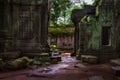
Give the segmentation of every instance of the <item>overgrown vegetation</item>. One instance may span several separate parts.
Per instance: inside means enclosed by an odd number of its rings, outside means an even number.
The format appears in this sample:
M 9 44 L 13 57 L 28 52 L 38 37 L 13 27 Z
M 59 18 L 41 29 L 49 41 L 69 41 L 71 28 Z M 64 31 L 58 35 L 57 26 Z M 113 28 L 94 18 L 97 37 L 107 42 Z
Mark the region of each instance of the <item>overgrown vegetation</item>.
M 70 26 L 74 26 L 73 22 L 71 20 L 71 14 L 73 9 L 83 8 L 82 7 L 84 6 L 72 5 L 74 4 L 70 1 L 72 0 L 53 0 L 52 3 L 53 1 L 51 12 L 51 17 L 50 26 L 56 27 L 60 27 L 68 25 Z
M 73 5 L 73 3 L 69 0 L 54 0 L 51 2 L 53 2 L 51 11 L 51 15 L 50 28 L 48 29 L 48 33 L 54 35 L 70 35 L 74 33 L 74 30 L 70 30 L 68 29 L 67 31 L 67 27 L 73 27 L 74 25 L 72 21 L 71 20 L 71 14 L 73 9 L 82 9 L 86 3 L 85 3 L 82 5 L 77 6 L 79 5 Z M 53 29 L 54 28 L 56 29 Z
M 48 29 L 48 33 L 52 35 L 70 35 L 74 33 L 74 28 L 67 28 L 63 27 L 61 28 L 50 28 Z
M 102 0 L 97 0 L 93 3 L 94 4 L 90 6 L 94 6 L 96 9 L 95 13 L 95 17 L 88 16 L 84 16 L 81 20 L 82 23 L 90 24 L 91 23 L 95 23 L 96 21 L 96 19 L 99 15 L 99 7 L 101 6 L 102 2 Z M 86 5 L 85 3 L 84 5 Z
M 71 14 L 73 9 L 83 9 L 85 4 L 86 5 L 88 4 L 84 2 L 81 6 L 73 5 L 70 0 L 53 0 L 53 3 L 51 11 L 51 16 L 50 27 L 54 27 L 56 29 L 50 28 L 48 29 L 48 33 L 54 35 L 63 34 L 68 35 L 69 33 L 69 35 L 74 33 L 73 29 L 72 31 L 70 31 L 66 29 L 65 30 L 66 25 L 70 26 L 74 26 L 73 22 L 71 20 Z M 87 24 L 91 24 L 96 23 L 96 18 L 94 17 L 88 16 L 84 16 L 81 20 L 81 22 Z M 99 15 L 99 7 L 102 3 L 102 0 L 97 0 L 90 6 L 95 6 L 96 8 L 96 12 L 95 16 L 98 17 Z M 90 27 L 97 25 L 95 24 Z
M 67 24 L 66 23 L 66 17 L 67 15 L 66 10 L 69 9 L 72 3 L 71 4 L 70 0 L 54 0 L 52 1 L 53 3 L 51 11 L 51 21 L 50 26 L 63 25 Z

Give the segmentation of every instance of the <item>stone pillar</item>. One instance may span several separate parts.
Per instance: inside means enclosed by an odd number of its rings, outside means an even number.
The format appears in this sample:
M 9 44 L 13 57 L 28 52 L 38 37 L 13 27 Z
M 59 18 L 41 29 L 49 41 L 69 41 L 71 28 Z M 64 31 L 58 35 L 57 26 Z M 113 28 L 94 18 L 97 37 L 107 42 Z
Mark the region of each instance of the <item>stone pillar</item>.
M 86 36 L 85 32 L 85 28 L 84 23 L 80 23 L 79 27 L 80 25 L 79 34 L 79 44 L 80 54 L 84 54 L 85 50 L 85 48 L 87 48 L 85 44 L 86 43 L 85 36 Z
M 50 13 L 49 9 L 49 5 L 48 0 L 44 0 L 43 5 L 42 3 L 41 13 L 42 11 L 41 15 L 41 19 L 43 19 L 45 20 L 41 20 L 41 44 L 43 48 L 42 48 L 44 52 L 44 48 L 45 49 L 48 51 L 49 51 L 49 47 L 47 41 L 47 39 L 48 35 L 47 37 L 48 32 L 49 20 L 49 15 L 50 17 L 49 13 L 50 15 L 49 11 Z
M 115 33 L 115 39 L 116 49 L 119 54 L 120 48 L 120 21 L 119 23 L 120 17 L 120 1 L 119 0 L 115 0 L 114 3 L 114 10 L 113 8 L 114 12 L 114 19 Z
M 4 41 L 3 37 L 5 36 L 3 32 L 3 1 L 0 0 L 0 52 L 4 51 Z
M 75 27 L 74 38 L 74 55 L 76 55 L 77 51 L 78 53 L 79 45 L 79 23 L 77 23 Z

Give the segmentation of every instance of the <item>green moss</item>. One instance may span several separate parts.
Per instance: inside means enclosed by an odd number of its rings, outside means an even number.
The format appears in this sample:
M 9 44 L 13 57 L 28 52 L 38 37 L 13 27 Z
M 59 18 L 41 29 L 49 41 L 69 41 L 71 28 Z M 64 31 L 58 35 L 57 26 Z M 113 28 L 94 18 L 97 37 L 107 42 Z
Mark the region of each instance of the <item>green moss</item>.
M 27 67 L 29 67 L 31 63 L 33 60 L 28 58 L 29 57 L 23 57 L 16 59 L 12 61 L 8 61 L 5 65 L 5 68 L 8 69 L 16 70 L 17 69 L 21 69 Z
M 100 0 L 97 2 L 93 3 L 93 6 L 97 7 L 96 8 L 96 12 L 95 16 L 98 16 L 99 14 L 99 6 L 101 6 L 103 1 L 104 0 Z
M 98 1 L 93 3 L 93 6 L 101 6 L 101 5 L 103 1 L 104 0 L 100 0 Z
M 103 0 L 99 0 L 98 6 L 99 5 L 100 6 L 102 4 Z
M 99 14 L 99 6 L 96 7 L 96 12 L 95 16 L 98 16 Z
M 54 35 L 70 35 L 74 33 L 74 29 L 70 28 L 72 29 L 61 27 L 63 28 L 48 28 L 48 33 Z
M 85 23 L 86 21 L 84 20 L 88 17 L 86 16 L 84 16 L 81 20 L 80 22 Z
M 91 19 L 89 15 L 87 18 L 88 23 L 89 22 L 90 22 Z

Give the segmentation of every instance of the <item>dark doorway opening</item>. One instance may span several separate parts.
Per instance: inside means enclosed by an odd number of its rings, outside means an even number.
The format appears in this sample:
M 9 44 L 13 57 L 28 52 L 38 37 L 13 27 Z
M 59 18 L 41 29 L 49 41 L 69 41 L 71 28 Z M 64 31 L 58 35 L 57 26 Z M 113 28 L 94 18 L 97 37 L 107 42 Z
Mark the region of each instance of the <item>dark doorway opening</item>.
M 109 46 L 110 44 L 110 35 L 111 27 L 102 27 L 102 45 L 105 45 Z

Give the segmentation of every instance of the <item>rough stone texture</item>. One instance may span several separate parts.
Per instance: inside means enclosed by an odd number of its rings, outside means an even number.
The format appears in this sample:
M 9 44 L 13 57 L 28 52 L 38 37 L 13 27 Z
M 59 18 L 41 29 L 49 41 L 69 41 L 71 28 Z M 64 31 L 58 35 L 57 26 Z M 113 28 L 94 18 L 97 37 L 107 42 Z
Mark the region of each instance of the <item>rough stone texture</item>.
M 47 29 L 49 24 L 50 4 L 51 0 L 21 0 L 23 1 L 17 0 L 1 0 L 0 3 L 1 4 L 0 7 L 0 27 L 1 25 L 0 30 L 0 46 L 3 50 L 0 49 L 0 52 L 6 52 L 17 51 L 15 50 L 19 51 L 24 55 L 31 53 L 36 53 L 38 54 L 42 52 L 47 52 L 49 51 L 49 47 L 47 43 Z M 5 34 L 2 33 L 5 32 Z
M 112 68 L 115 72 L 116 77 L 117 76 L 120 76 L 120 66 L 112 66 Z
M 85 33 L 84 29 L 85 31 L 85 29 L 82 23 L 80 23 L 81 19 L 85 16 L 92 16 L 96 13 L 94 13 L 95 11 L 95 7 L 93 6 L 87 5 L 86 4 L 84 9 L 75 9 L 73 10 L 71 15 L 71 19 L 73 22 L 75 26 L 75 31 L 74 35 L 75 39 L 74 44 L 74 53 L 77 53 L 78 50 L 81 49 L 81 53 L 85 52 L 84 51 L 85 43 L 85 37 L 84 39 L 85 35 L 84 35 Z
M 95 17 L 91 17 L 95 19 L 94 20 L 92 24 L 90 24 L 86 22 L 84 23 L 80 22 L 81 19 L 85 16 L 90 16 L 86 14 L 85 13 L 83 9 L 81 9 L 73 10 L 73 12 L 71 16 L 73 21 L 75 25 L 75 41 L 74 52 L 77 53 L 77 51 L 79 55 L 84 54 L 90 54 L 90 55 L 94 53 L 95 54 L 102 58 L 100 61 L 103 61 L 108 62 L 111 58 L 112 60 L 111 54 L 115 54 L 119 55 L 120 39 L 120 22 L 119 24 L 120 17 L 119 13 L 120 9 L 119 0 L 109 0 L 111 1 L 105 0 L 101 0 L 103 1 L 101 5 L 97 8 L 99 8 L 99 15 Z M 94 13 L 94 10 L 87 10 Z M 104 59 L 104 55 L 106 56 Z M 100 0 L 95 0 L 98 1 Z
M 82 62 L 86 62 L 92 64 L 94 64 L 98 62 L 97 60 L 99 59 L 95 56 L 89 55 L 81 55 L 81 58 Z
M 120 65 L 120 59 L 114 59 L 109 61 L 111 62 L 110 63 L 114 65 Z

